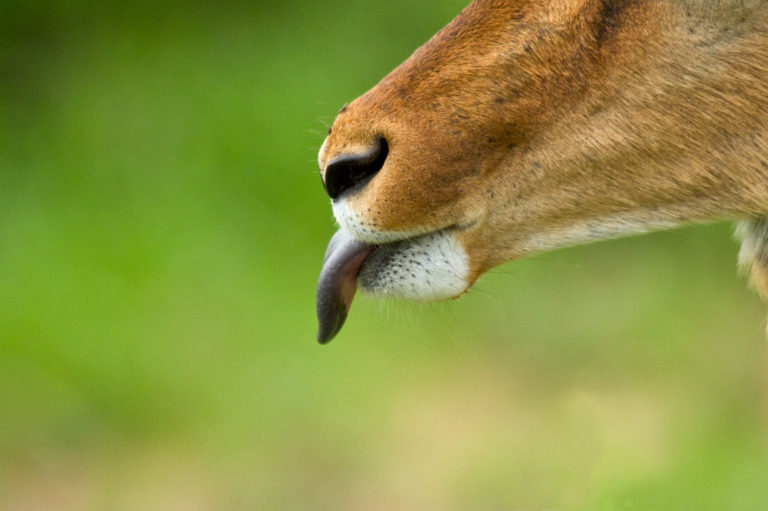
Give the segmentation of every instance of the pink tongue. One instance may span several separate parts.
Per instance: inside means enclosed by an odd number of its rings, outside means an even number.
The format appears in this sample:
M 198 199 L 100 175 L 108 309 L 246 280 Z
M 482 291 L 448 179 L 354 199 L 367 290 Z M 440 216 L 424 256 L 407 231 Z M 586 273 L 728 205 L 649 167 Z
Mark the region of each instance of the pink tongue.
M 367 245 L 354 239 L 343 230 L 339 230 L 330 241 L 325 255 L 322 269 L 319 277 L 316 302 L 319 327 L 317 339 L 322 345 L 329 342 L 340 330 L 346 318 L 356 290 L 356 281 L 360 268 L 365 260 L 376 247 L 371 245 Z

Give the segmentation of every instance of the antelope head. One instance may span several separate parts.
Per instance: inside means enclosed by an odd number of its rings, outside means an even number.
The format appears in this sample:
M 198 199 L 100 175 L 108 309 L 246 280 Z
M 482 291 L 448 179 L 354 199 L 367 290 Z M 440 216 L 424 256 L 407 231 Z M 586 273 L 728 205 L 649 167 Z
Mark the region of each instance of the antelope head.
M 460 296 L 487 270 L 506 261 L 555 248 L 719 218 L 743 218 L 743 258 L 760 281 L 768 256 L 766 226 L 762 217 L 768 210 L 768 8 L 759 1 L 730 2 L 627 0 L 475 0 L 459 16 L 368 92 L 342 108 L 319 152 L 320 172 L 340 228 L 328 248 L 318 288 L 319 341 L 328 342 L 340 328 L 358 285 L 369 294 L 417 300 L 435 300 Z

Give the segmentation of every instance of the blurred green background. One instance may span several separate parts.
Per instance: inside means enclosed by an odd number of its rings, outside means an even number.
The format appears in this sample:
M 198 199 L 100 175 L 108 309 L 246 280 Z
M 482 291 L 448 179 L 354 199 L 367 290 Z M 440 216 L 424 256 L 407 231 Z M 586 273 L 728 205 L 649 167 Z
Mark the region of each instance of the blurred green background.
M 507 265 L 483 277 L 474 291 L 457 302 L 425 305 L 386 303 L 360 296 L 341 335 L 325 348 L 315 344 L 314 287 L 333 220 L 317 174 L 315 155 L 338 108 L 369 88 L 450 19 L 468 0 L 366 2 L 281 0 L 200 2 L 3 0 L 0 15 L 0 510 L 474 510 L 757 510 L 768 505 L 768 373 L 764 328 L 766 309 L 735 273 L 736 247 L 727 224 L 691 228 L 556 252 Z

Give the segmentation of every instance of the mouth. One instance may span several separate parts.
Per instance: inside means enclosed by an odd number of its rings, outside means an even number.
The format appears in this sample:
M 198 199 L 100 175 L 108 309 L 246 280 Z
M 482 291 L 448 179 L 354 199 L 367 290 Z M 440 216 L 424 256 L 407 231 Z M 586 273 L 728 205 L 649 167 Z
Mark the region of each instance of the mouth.
M 325 345 L 339 332 L 345 321 L 358 286 L 365 292 L 370 295 L 421 301 L 430 301 L 452 298 L 462 294 L 469 286 L 469 267 L 467 254 L 455 238 L 453 229 L 446 229 L 385 244 L 368 244 L 355 239 L 341 228 L 332 238 L 327 249 L 319 279 L 317 292 L 318 342 Z
M 332 237 L 326 250 L 317 288 L 316 307 L 319 327 L 317 337 L 319 343 L 324 344 L 328 342 L 339 332 L 345 321 L 357 288 L 357 278 L 361 268 L 366 259 L 378 246 L 363 243 L 353 238 L 341 228 Z

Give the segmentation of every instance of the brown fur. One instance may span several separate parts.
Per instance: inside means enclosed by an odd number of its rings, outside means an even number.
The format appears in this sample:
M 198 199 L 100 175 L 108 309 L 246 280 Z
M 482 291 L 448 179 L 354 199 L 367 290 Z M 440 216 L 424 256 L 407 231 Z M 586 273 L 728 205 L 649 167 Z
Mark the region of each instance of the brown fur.
M 751 218 L 742 230 L 744 239 L 759 244 L 768 238 L 759 235 L 768 207 L 768 3 L 756 1 L 546 0 L 477 0 L 370 91 L 348 105 L 337 117 L 320 157 L 321 170 L 334 157 L 365 150 L 379 134 L 387 139 L 390 152 L 383 169 L 364 187 L 346 200 L 372 224 L 383 230 L 427 232 L 452 227 L 469 257 L 472 280 L 495 265 L 548 248 L 680 224 L 724 218 Z M 768 248 L 743 251 L 744 263 L 752 268 L 756 284 L 768 294 Z

